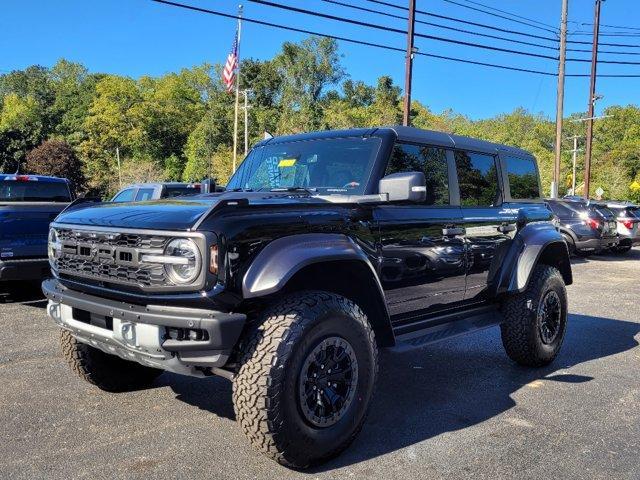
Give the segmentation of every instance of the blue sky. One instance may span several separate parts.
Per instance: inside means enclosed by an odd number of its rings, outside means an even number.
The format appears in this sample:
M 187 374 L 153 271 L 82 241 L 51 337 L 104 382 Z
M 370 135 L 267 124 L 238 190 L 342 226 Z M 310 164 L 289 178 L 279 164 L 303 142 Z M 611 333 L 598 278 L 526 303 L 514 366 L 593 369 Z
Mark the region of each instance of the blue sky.
M 184 10 L 144 0 L 2 0 L 0 19 L 0 73 L 36 64 L 51 66 L 61 57 L 85 64 L 90 70 L 132 76 L 157 75 L 206 62 L 223 62 L 230 48 L 235 28 L 234 20 Z M 521 107 L 555 117 L 556 78 L 468 65 L 418 56 L 414 68 L 414 97 L 438 112 L 449 108 L 473 118 L 483 118 Z M 246 16 L 306 29 L 404 48 L 406 40 L 402 35 L 310 17 L 244 1 Z M 403 85 L 404 54 L 340 42 L 344 66 L 353 79 L 373 83 L 380 75 L 391 75 L 397 84 Z M 495 52 L 419 38 L 415 42 L 421 51 L 550 72 L 558 70 L 556 61 Z M 300 41 L 305 35 L 245 23 L 241 55 L 262 59 L 270 58 L 278 52 L 283 41 Z M 547 32 L 494 17 L 439 0 L 417 0 L 417 8 L 444 15 L 545 36 L 552 35 Z M 640 44 L 640 11 L 637 0 L 608 0 L 603 5 L 601 23 L 607 25 L 637 27 L 638 37 L 602 37 L 602 42 Z M 561 0 L 474 0 L 551 25 L 559 24 Z M 600 78 L 596 91 L 605 97 L 598 104 L 598 111 L 610 104 L 640 104 L 640 79 L 614 79 Z M 318 0 L 273 0 L 280 3 L 404 29 L 407 21 L 357 11 Z M 419 24 L 415 28 L 422 33 L 514 49 L 554 54 L 553 51 L 476 37 Z M 588 78 L 569 78 L 567 82 L 565 113 L 584 111 L 587 103 Z M 569 15 L 569 32 L 592 29 L 578 24 L 593 22 L 593 0 L 570 0 Z M 235 14 L 238 2 L 229 0 L 176 0 L 198 6 Z M 640 73 L 640 65 L 599 65 L 600 73 Z M 343 2 L 402 15 L 401 11 L 359 0 L 342 0 Z M 497 34 L 501 33 L 418 15 L 417 19 Z M 589 73 L 589 63 L 569 63 L 568 73 Z M 606 54 L 600 59 L 640 61 L 640 56 Z M 590 36 L 572 32 L 571 40 L 590 41 Z M 590 53 L 571 53 L 571 57 L 590 58 Z M 408 0 L 386 0 L 397 5 L 406 5 Z M 616 48 L 640 53 L 640 48 Z M 603 27 L 603 33 L 613 33 L 613 28 Z M 526 41 L 539 42 L 525 37 L 512 36 Z M 573 45 L 588 50 L 589 45 Z M 456 1 L 470 5 L 466 0 Z

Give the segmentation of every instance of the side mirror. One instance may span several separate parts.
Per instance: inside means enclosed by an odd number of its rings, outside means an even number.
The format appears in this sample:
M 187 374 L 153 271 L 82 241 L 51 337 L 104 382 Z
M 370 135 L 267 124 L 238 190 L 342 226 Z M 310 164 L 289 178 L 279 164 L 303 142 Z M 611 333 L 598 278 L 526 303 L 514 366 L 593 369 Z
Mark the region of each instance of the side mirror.
M 426 182 L 424 173 L 420 172 L 404 172 L 387 175 L 379 181 L 379 193 L 387 196 L 389 201 L 400 201 L 423 202 L 426 198 Z

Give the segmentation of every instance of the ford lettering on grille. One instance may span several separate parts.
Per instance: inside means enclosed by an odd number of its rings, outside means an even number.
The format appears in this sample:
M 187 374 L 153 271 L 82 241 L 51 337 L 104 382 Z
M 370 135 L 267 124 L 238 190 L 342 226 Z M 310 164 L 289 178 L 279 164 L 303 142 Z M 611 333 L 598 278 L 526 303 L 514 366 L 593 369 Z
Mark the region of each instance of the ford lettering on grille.
M 119 233 L 95 231 L 75 230 L 63 228 L 57 230 L 60 239 L 61 249 L 60 257 L 56 259 L 56 268 L 59 273 L 68 277 L 78 277 L 94 279 L 103 282 L 110 282 L 134 285 L 141 287 L 166 287 L 170 285 L 162 264 L 141 261 L 144 255 L 162 255 L 165 247 L 170 237 L 161 235 L 130 233 Z

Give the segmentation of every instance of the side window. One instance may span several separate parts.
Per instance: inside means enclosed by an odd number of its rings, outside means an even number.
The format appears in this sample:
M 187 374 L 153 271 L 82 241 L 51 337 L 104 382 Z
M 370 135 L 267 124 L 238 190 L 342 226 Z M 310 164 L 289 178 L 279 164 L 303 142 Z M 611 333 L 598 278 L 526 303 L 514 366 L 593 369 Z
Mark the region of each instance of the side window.
M 538 179 L 538 175 L 535 163 L 533 159 L 506 156 L 506 167 L 510 189 L 511 198 L 515 200 L 520 199 L 535 199 L 540 197 L 540 193 Z
M 144 201 L 152 199 L 154 191 L 154 189 L 152 188 L 142 188 L 138 190 L 138 191 L 135 198 L 135 201 Z
M 128 202 L 133 201 L 134 197 L 134 194 L 135 190 L 133 189 L 127 189 L 122 191 L 115 196 L 112 201 L 115 202 Z
M 396 144 L 387 168 L 386 174 L 415 171 L 422 171 L 425 175 L 427 191 L 427 196 L 425 202 L 426 205 L 449 205 L 448 165 L 447 164 L 446 151 L 442 148 L 404 144 Z
M 455 151 L 455 160 L 460 191 L 460 200 L 462 206 L 492 206 L 498 203 L 500 199 L 497 170 L 495 157 L 491 155 L 460 151 Z

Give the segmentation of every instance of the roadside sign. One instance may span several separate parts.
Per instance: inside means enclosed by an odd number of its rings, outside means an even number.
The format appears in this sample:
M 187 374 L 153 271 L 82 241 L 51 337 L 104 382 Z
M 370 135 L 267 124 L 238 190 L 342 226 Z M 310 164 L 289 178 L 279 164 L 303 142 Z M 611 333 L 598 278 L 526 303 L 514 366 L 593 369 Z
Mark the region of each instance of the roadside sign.
M 604 192 L 604 190 L 600 187 L 598 187 L 598 188 L 595 193 L 596 193 L 597 197 L 600 198 L 603 196 Z

